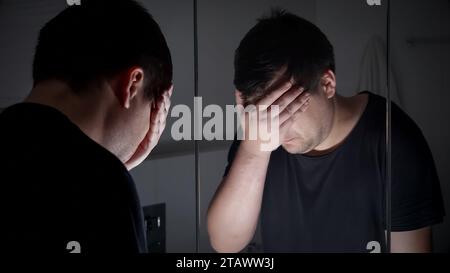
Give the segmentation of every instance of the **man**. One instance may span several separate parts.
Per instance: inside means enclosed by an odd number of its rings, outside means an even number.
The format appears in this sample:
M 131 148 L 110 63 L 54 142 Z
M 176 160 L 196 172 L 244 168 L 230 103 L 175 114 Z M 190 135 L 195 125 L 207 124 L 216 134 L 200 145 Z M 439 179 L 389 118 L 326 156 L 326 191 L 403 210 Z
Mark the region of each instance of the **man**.
M 333 47 L 323 33 L 313 24 L 290 13 L 276 11 L 269 17 L 261 19 L 246 35 L 237 49 L 235 59 L 235 74 L 236 98 L 238 104 L 259 106 L 257 112 L 266 113 L 269 105 L 279 106 L 279 140 L 270 152 L 260 148 L 264 142 L 262 138 L 251 140 L 247 138 L 233 143 L 229 153 L 229 162 L 223 180 L 212 201 L 208 213 L 208 229 L 212 246 L 219 252 L 239 252 L 252 240 L 261 214 L 261 233 L 264 252 L 368 252 L 369 241 L 380 244 L 382 250 L 386 250 L 385 233 L 385 171 L 386 100 L 367 91 L 352 97 L 343 97 L 336 93 L 336 80 Z M 431 153 L 419 128 L 402 110 L 393 104 L 392 115 L 392 229 L 391 252 L 427 252 L 431 250 L 431 226 L 442 221 L 444 212 L 439 183 Z M 245 133 L 261 121 L 259 117 L 244 124 Z
M 172 67 L 171 56 L 164 37 L 158 25 L 144 8 L 133 1 L 125 0 L 116 1 L 86 0 L 82 4 L 69 7 L 47 23 L 41 30 L 34 58 L 33 69 L 34 86 L 25 102 L 9 107 L 0 116 L 0 142 L 2 154 L 0 168 L 2 175 L 1 205 L 2 225 L 3 229 L 0 247 L 3 251 L 17 251 L 25 253 L 67 252 L 96 253 L 146 253 L 146 247 L 142 211 L 133 181 L 128 171 L 142 162 L 156 145 L 164 128 L 172 91 Z

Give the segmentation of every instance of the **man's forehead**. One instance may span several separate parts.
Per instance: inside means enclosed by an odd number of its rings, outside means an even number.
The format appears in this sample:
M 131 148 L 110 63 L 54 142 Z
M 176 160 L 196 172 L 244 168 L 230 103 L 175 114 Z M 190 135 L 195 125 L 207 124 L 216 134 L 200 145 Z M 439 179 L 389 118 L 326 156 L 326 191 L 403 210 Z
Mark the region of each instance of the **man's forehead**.
M 256 92 L 260 94 L 259 95 L 253 96 L 249 96 L 249 98 L 247 98 L 247 105 L 252 104 L 256 104 L 257 102 L 265 97 L 283 86 L 287 82 L 291 82 L 292 86 L 292 88 L 296 88 L 299 86 L 298 85 L 292 76 L 287 73 L 286 74 L 287 68 L 285 67 L 281 68 L 283 69 L 278 70 L 272 80 L 270 81 L 262 92 Z

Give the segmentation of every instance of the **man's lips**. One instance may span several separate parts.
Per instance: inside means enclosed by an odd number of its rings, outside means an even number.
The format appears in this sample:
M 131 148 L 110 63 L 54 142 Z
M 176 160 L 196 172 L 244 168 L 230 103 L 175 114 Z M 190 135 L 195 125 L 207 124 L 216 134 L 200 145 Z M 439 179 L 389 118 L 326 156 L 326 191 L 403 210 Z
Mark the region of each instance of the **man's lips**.
M 295 137 L 293 138 L 291 138 L 285 141 L 284 142 L 284 143 L 288 143 L 296 139 Z

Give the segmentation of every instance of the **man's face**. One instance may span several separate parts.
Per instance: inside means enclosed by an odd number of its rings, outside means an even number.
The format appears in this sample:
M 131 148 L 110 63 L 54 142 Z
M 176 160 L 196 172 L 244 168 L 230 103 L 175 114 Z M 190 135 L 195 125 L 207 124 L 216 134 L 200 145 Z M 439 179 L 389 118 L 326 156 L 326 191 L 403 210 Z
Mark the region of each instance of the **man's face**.
M 334 116 L 334 105 L 332 99 L 327 97 L 321 86 L 319 86 L 316 90 L 308 91 L 311 95 L 310 100 L 310 104 L 308 108 L 305 112 L 297 112 L 294 117 L 294 121 L 286 136 L 286 140 L 281 144 L 285 150 L 292 154 L 304 154 L 313 150 L 327 138 L 331 130 Z
M 124 162 L 128 161 L 134 153 L 146 135 L 150 127 L 150 119 L 153 103 L 144 94 L 143 90 L 139 90 L 136 96 L 136 98 L 130 101 L 130 105 L 128 109 L 120 108 L 117 112 L 116 116 L 115 135 L 113 140 L 116 148 L 117 153 L 116 155 Z

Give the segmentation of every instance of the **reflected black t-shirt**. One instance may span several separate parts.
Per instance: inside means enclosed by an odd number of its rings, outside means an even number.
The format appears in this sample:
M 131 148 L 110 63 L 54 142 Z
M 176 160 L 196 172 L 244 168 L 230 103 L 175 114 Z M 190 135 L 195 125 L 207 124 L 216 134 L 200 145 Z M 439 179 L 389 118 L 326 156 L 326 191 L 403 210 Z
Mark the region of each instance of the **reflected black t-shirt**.
M 49 252 L 66 253 L 79 249 L 81 253 L 137 253 L 146 252 L 146 247 L 142 211 L 133 180 L 125 167 L 117 157 L 92 140 L 65 116 L 54 108 L 42 105 L 29 103 L 21 103 L 6 109 L 0 116 L 0 143 L 1 159 L 0 164 L 1 182 L 0 213 L 2 220 L 2 231 L 0 235 L 0 248 L 3 252 L 14 251 L 36 254 Z
M 281 147 L 272 152 L 266 178 L 261 214 L 261 232 L 264 252 L 368 252 L 367 244 L 372 241 L 377 241 L 383 250 L 385 246 L 385 201 L 386 107 L 386 99 L 368 92 L 369 100 L 365 110 L 357 124 L 343 143 L 335 150 L 325 155 L 315 157 L 297 154 L 290 154 Z M 444 215 L 443 204 L 439 181 L 432 156 L 426 141 L 417 125 L 397 106 L 393 103 L 392 116 L 392 176 L 391 207 L 392 231 L 403 231 L 414 230 L 441 222 Z M 225 172 L 226 176 L 240 143 L 236 140 L 231 147 L 228 158 L 229 163 Z

